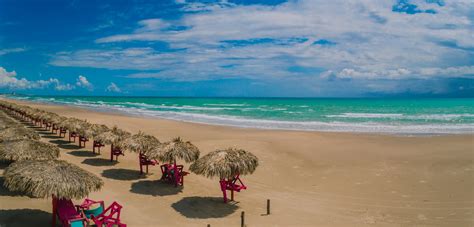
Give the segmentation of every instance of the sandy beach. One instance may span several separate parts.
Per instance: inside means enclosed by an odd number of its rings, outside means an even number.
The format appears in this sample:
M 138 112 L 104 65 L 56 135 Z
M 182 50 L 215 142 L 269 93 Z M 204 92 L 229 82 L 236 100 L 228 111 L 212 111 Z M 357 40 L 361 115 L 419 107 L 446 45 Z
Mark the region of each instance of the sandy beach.
M 137 154 L 129 153 L 120 157 L 117 163 L 108 161 L 110 155 L 108 146 L 102 149 L 101 155 L 95 155 L 91 152 L 92 146 L 88 141 L 86 148 L 80 148 L 64 139 L 42 131 L 42 140 L 57 144 L 61 149 L 61 159 L 66 160 L 100 176 L 106 182 L 102 190 L 91 194 L 90 198 L 104 200 L 108 204 L 115 200 L 124 205 L 122 221 L 131 226 L 240 226 L 240 212 L 245 211 L 247 226 L 474 226 L 474 135 L 409 136 L 339 133 L 329 133 L 248 129 L 208 125 L 122 115 L 122 114 L 98 112 L 74 107 L 12 101 L 21 104 L 25 104 L 69 117 L 74 117 L 121 128 L 134 133 L 141 131 L 154 135 L 163 142 L 179 136 L 199 146 L 202 155 L 219 148 L 236 147 L 246 149 L 259 157 L 260 165 L 253 175 L 241 177 L 249 188 L 236 195 L 236 203 L 224 204 L 217 179 L 210 179 L 193 174 L 186 176 L 184 188 L 177 188 L 160 182 L 161 173 L 159 167 L 150 167 L 150 175 L 140 176 Z M 34 199 L 8 192 L 3 186 L 0 190 L 0 226 L 26 226 L 30 223 L 36 226 L 50 226 L 51 201 L 46 199 Z M 271 199 L 271 215 L 266 216 L 266 199 Z M 5 165 L 0 166 L 1 174 Z

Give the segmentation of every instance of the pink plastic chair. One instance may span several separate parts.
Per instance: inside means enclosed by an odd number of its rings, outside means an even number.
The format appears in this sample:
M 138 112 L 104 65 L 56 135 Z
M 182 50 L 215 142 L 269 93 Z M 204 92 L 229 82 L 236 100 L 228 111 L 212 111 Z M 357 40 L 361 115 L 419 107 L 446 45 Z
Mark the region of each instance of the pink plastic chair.
M 180 186 L 184 185 L 184 176 L 188 175 L 189 173 L 185 171 L 183 171 L 183 165 L 176 165 L 176 169 L 173 164 L 165 164 L 160 166 L 162 173 L 162 177 L 161 179 L 175 184 L 175 186 L 182 185 Z
M 97 216 L 91 215 L 91 220 L 94 222 L 96 226 L 100 227 L 104 226 L 108 227 L 117 226 L 122 227 L 126 227 L 126 224 L 121 223 L 120 218 L 120 217 L 122 206 L 118 204 L 118 203 L 114 201 L 111 205 L 100 214 Z
M 239 192 L 242 190 L 247 189 L 247 188 L 243 183 L 238 174 L 234 178 L 230 179 L 221 179 L 220 182 L 221 189 L 223 193 L 224 201 L 226 204 L 228 200 L 227 197 L 227 190 L 230 190 L 231 192 L 231 201 L 235 200 L 234 199 L 234 191 Z
M 84 217 L 82 217 L 80 213 L 75 209 L 74 205 L 71 200 L 65 199 L 55 199 L 55 203 L 56 215 L 59 219 L 61 222 L 63 226 L 72 227 L 80 227 L 78 226 L 85 227 L 86 225 L 86 221 Z
M 89 139 L 80 135 L 79 136 L 79 147 L 84 147 L 86 146 L 86 142 L 90 140 Z
M 105 146 L 105 145 L 98 141 L 95 141 L 94 139 L 93 144 L 93 151 L 95 154 L 95 149 L 97 148 L 99 155 L 100 153 L 100 148 Z
M 110 161 L 112 162 L 114 160 L 114 156 L 115 156 L 115 160 L 118 161 L 118 156 L 122 155 L 123 156 L 125 155 L 121 148 L 117 147 L 114 147 L 112 143 L 111 148 L 111 154 Z
M 154 166 L 158 164 L 159 164 L 157 160 L 151 159 L 147 159 L 149 158 L 145 155 L 140 153 L 139 156 L 140 174 L 143 174 L 143 166 L 146 166 L 146 172 L 148 175 L 148 166 L 150 165 Z

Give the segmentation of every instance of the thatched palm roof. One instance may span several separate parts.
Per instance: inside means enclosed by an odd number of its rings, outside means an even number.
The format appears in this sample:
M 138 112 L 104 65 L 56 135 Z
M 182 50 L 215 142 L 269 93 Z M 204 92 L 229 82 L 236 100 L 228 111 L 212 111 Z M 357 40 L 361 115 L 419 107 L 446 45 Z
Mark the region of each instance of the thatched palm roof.
M 34 197 L 42 198 L 46 198 L 53 195 L 59 198 L 74 199 L 80 199 L 88 196 L 90 192 L 99 190 L 103 185 L 103 181 L 95 175 L 74 165 L 62 160 L 48 160 L 44 161 L 23 161 L 15 162 L 5 169 L 4 176 L 5 179 L 4 186 L 11 191 L 18 191 Z
M 173 162 L 177 159 L 182 159 L 186 162 L 192 162 L 198 159 L 200 152 L 198 148 L 189 141 L 184 141 L 179 137 L 172 140 L 173 141 L 166 142 L 162 144 L 157 148 L 158 152 L 152 152 L 151 156 L 165 162 Z
M 114 144 L 114 146 L 119 146 L 119 143 L 130 136 L 131 135 L 130 133 L 120 129 L 115 126 L 112 129 L 112 130 L 107 131 L 100 134 L 94 139 L 105 144 Z
M 58 115 L 56 116 L 55 116 L 50 119 L 51 123 L 56 124 L 54 125 L 59 125 L 63 122 L 67 120 L 67 118 L 59 115 Z
M 218 150 L 214 151 L 202 157 L 193 163 L 190 167 L 191 171 L 197 174 L 203 175 L 207 177 L 212 177 L 216 176 L 222 179 L 225 178 L 230 178 L 238 174 L 243 175 L 250 174 L 254 172 L 258 165 L 258 158 L 251 153 L 241 149 L 229 148 L 230 149 Z
M 40 139 L 40 135 L 35 131 L 31 129 L 23 127 L 11 127 L 9 128 L 1 129 L 0 132 L 0 141 L 12 140 L 25 139 L 31 139 L 38 140 Z
M 24 139 L 22 140 L 5 141 L 0 144 L 0 160 L 12 161 L 31 160 L 46 160 L 55 159 L 59 157 L 60 151 L 58 147 L 51 144 L 35 140 Z
M 110 130 L 106 125 L 100 124 L 92 124 L 89 128 L 91 136 L 94 138 L 95 138 L 99 135 Z
M 129 137 L 121 142 L 121 146 L 125 149 L 138 153 L 141 153 L 146 154 L 160 145 L 160 144 L 159 140 L 155 137 L 151 135 L 146 134 L 140 131 L 140 132 Z
M 79 131 L 86 126 L 87 123 L 85 121 L 75 118 L 69 118 L 58 125 L 61 127 L 63 127 L 72 132 L 77 132 Z

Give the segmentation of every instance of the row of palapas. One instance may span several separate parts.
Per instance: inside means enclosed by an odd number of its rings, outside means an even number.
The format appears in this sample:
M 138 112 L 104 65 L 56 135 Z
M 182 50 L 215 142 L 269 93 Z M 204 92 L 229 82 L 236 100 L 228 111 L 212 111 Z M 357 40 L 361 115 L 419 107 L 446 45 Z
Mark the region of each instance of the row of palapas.
M 39 141 L 40 137 L 38 133 L 32 129 L 25 127 L 8 116 L 4 113 L 0 111 L 0 161 L 14 162 L 5 169 L 3 174 L 4 180 L 4 186 L 11 191 L 20 192 L 36 198 L 43 198 L 52 197 L 52 227 L 56 226 L 56 218 L 59 218 L 63 226 L 84 226 L 93 223 L 97 226 L 102 226 L 107 223 L 122 227 L 127 226 L 119 220 L 122 206 L 115 201 L 105 210 L 103 201 L 98 202 L 103 205 L 98 209 L 94 209 L 97 213 L 93 216 L 85 214 L 87 207 L 80 211 L 78 207 L 81 207 L 91 200 L 86 199 L 81 206 L 75 207 L 71 199 L 80 199 L 88 196 L 90 192 L 100 190 L 104 183 L 99 177 L 77 166 L 62 160 L 57 160 L 60 154 L 59 148 L 51 144 Z
M 90 138 L 94 140 L 94 144 L 109 144 L 117 149 L 123 149 L 133 151 L 145 156 L 150 159 L 156 159 L 166 162 L 170 162 L 170 169 L 172 179 L 182 177 L 177 175 L 179 171 L 176 164 L 176 159 L 181 159 L 187 162 L 195 162 L 189 167 L 192 172 L 210 177 L 219 177 L 221 188 L 224 194 L 224 201 L 227 201 L 225 190 L 230 190 L 233 198 L 233 191 L 239 191 L 246 188 L 240 180 L 239 175 L 252 174 L 258 165 L 258 161 L 257 157 L 249 152 L 239 149 L 231 148 L 223 150 L 216 150 L 200 158 L 198 148 L 189 142 L 185 142 L 178 138 L 166 143 L 161 143 L 155 137 L 140 132 L 134 135 L 115 127 L 111 129 L 104 125 L 95 124 L 91 124 L 85 121 L 74 118 L 67 118 L 57 114 L 25 106 L 2 101 L 0 107 L 6 110 L 12 115 L 19 119 L 43 126 L 52 130 L 57 129 L 59 132 L 67 130 L 70 134 L 79 135 L 80 138 Z M 15 132 L 21 134 L 23 138 L 38 139 L 37 133 L 24 127 L 10 127 L 4 130 Z M 42 156 L 51 157 L 60 152 L 55 151 L 48 155 L 44 151 L 39 154 L 35 154 L 37 159 Z M 174 179 L 176 184 L 179 180 Z M 0 130 L 0 140 L 2 133 Z M 55 149 L 48 149 L 52 151 Z

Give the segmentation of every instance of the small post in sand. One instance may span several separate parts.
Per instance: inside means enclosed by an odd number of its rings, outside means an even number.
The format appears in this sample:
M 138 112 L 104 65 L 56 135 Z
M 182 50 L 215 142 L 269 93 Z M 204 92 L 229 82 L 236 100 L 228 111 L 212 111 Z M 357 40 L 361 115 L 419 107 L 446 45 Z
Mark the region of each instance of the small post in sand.
M 270 199 L 267 199 L 267 215 L 270 215 Z
M 241 213 L 241 227 L 245 227 L 245 213 L 243 210 Z

